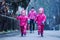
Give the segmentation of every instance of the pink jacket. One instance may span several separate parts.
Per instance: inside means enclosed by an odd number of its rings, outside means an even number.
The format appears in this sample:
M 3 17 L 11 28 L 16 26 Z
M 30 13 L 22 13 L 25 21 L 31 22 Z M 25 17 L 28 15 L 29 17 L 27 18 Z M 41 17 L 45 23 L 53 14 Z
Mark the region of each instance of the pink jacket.
M 39 13 L 36 17 L 37 24 L 40 24 L 38 25 L 43 24 L 41 23 L 46 21 L 46 17 L 44 13 L 40 14 Z
M 30 11 L 28 16 L 30 20 L 31 19 L 35 19 L 36 15 L 36 11 Z
M 28 17 L 26 16 L 21 16 L 23 15 L 19 16 L 18 15 L 17 19 L 20 20 L 20 26 L 26 26 L 27 25 Z

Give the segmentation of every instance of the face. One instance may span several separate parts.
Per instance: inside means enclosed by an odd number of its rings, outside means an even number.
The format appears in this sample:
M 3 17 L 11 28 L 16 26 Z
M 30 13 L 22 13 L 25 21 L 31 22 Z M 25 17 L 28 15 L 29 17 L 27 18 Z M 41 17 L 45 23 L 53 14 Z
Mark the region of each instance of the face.
M 43 8 L 39 8 L 39 13 L 43 13 Z
M 24 9 L 22 12 L 22 15 L 26 15 L 26 11 Z
M 35 9 L 31 9 L 32 13 L 34 10 Z

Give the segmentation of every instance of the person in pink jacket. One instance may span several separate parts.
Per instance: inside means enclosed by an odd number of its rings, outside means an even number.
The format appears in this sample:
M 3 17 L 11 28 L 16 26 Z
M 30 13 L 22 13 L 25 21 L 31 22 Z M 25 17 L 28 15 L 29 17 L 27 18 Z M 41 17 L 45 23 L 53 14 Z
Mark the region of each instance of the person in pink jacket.
M 29 12 L 28 16 L 30 20 L 30 33 L 34 32 L 35 24 L 35 23 L 36 11 L 35 12 L 34 8 L 33 6 Z
M 46 20 L 46 15 L 44 13 L 44 8 L 39 8 L 39 12 L 37 16 L 36 15 L 36 20 L 38 27 L 38 35 L 40 35 L 40 32 L 42 37 L 43 37 L 43 33 L 44 27 L 44 23 Z
M 26 15 L 26 11 L 24 10 L 22 10 L 21 13 L 21 15 L 17 17 L 17 20 L 20 20 L 20 23 L 19 26 L 20 24 L 21 36 L 26 35 L 26 30 L 28 18 Z

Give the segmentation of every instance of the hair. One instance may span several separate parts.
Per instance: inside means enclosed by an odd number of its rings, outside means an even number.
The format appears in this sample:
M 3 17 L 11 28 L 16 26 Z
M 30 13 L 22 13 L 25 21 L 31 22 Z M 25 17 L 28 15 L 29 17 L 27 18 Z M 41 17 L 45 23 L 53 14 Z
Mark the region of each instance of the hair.
M 25 8 L 23 6 L 22 8 L 25 10 Z
M 34 9 L 34 7 L 31 7 L 31 9 Z

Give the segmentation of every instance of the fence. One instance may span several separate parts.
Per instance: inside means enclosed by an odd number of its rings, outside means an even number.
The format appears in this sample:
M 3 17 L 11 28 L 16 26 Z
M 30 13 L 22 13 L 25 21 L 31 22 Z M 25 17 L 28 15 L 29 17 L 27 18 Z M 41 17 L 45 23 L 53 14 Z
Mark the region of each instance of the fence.
M 18 20 L 17 22 L 16 18 L 10 17 L 4 15 L 0 15 L 0 31 L 3 31 L 14 30 L 18 29 Z

